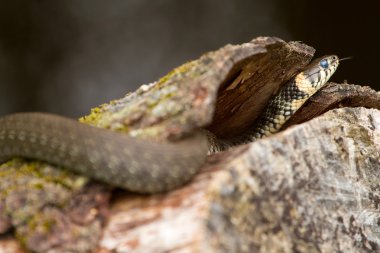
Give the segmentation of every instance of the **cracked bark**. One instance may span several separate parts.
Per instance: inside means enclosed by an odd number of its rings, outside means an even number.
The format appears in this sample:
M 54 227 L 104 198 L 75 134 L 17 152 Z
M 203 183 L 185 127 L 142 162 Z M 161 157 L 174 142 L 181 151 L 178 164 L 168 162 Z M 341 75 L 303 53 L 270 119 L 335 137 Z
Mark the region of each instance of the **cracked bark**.
M 126 196 L 118 198 L 111 209 L 112 214 L 100 243 L 102 249 L 97 252 L 353 252 L 380 252 L 380 233 L 378 205 L 380 198 L 378 186 L 380 174 L 380 111 L 375 109 L 355 108 L 342 108 L 331 111 L 319 117 L 268 138 L 225 152 L 211 156 L 199 175 L 189 185 L 165 195 L 153 196 Z
M 192 182 L 181 188 L 165 194 L 145 196 L 114 190 L 109 211 L 105 211 L 110 193 L 108 189 L 71 174 L 57 172 L 53 166 L 33 165 L 39 176 L 25 174 L 18 178 L 21 188 L 14 187 L 12 194 L 0 195 L 0 231 L 5 232 L 12 228 L 26 237 L 25 246 L 40 252 L 68 252 L 76 242 L 83 246 L 75 252 L 86 252 L 90 250 L 101 253 L 108 252 L 336 252 L 373 252 L 379 249 L 378 181 L 380 134 L 380 94 L 367 87 L 330 83 L 313 97 L 304 107 L 293 116 L 281 132 L 269 138 L 210 156 L 200 172 Z M 246 129 L 257 117 L 271 96 L 312 58 L 314 49 L 298 42 L 286 43 L 278 38 L 262 37 L 241 45 L 228 45 L 214 52 L 207 53 L 199 59 L 181 66 L 153 84 L 145 86 L 123 98 L 97 108 L 81 121 L 143 138 L 164 139 L 177 138 L 199 127 L 205 127 L 217 136 L 234 137 Z M 0 239 L 0 252 L 8 245 L 8 252 L 23 252 L 8 233 Z M 25 219 L 34 221 L 54 220 L 42 233 L 34 233 L 35 227 L 27 226 Z M 0 189 L 7 188 L 12 169 L 7 164 L 5 177 L 0 177 Z M 43 183 L 45 174 L 59 178 Z M 108 212 L 108 218 L 103 231 L 101 226 Z M 45 187 L 27 188 L 36 183 Z M 13 216 L 21 206 L 21 215 Z M 18 162 L 16 168 L 24 166 L 24 162 Z M 51 184 L 57 180 L 61 185 Z M 81 230 L 81 237 L 75 236 Z

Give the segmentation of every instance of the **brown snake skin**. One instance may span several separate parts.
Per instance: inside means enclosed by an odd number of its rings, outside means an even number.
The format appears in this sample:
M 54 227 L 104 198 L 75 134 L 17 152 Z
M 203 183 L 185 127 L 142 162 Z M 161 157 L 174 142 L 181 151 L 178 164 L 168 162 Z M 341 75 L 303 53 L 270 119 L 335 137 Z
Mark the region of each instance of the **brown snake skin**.
M 150 193 L 164 191 L 183 184 L 191 178 L 205 160 L 208 148 L 207 138 L 199 133 L 178 142 L 170 143 L 159 143 L 142 140 L 108 130 L 94 127 L 80 123 L 74 120 L 50 114 L 34 113 L 19 113 L 0 118 L 0 163 L 16 156 L 37 159 L 68 168 L 74 171 L 107 183 L 111 185 L 137 192 Z

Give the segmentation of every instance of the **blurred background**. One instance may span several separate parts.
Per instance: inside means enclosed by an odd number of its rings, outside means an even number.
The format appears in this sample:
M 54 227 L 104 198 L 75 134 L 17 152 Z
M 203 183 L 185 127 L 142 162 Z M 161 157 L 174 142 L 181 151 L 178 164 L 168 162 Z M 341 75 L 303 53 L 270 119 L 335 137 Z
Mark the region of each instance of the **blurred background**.
M 365 3 L 345 1 L 327 1 L 266 0 L 197 0 L 187 1 L 165 0 L 115 0 L 111 1 L 95 0 L 69 0 L 61 1 L 39 0 L 16 0 L 10 1 L 0 0 L 0 116 L 8 113 L 22 111 L 46 111 L 76 117 L 88 113 L 90 108 L 113 99 L 119 98 L 143 84 L 155 81 L 173 68 L 189 60 L 197 58 L 204 52 L 217 49 L 228 43 L 236 44 L 246 42 L 257 36 L 276 36 L 286 40 L 296 40 L 305 42 L 317 49 L 317 55 L 335 53 L 342 57 L 353 56 L 352 60 L 343 62 L 332 80 L 338 82 L 347 81 L 354 84 L 369 85 L 380 91 L 380 82 L 378 64 L 380 57 L 378 41 L 380 17 L 375 1 Z

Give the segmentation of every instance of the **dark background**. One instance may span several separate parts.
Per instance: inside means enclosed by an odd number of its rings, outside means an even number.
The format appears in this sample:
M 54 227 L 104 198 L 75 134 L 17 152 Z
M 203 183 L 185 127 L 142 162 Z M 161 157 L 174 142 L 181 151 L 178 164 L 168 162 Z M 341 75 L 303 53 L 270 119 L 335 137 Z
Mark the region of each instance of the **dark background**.
M 332 81 L 369 85 L 380 90 L 379 63 L 380 56 L 378 42 L 380 18 L 379 9 L 374 3 L 356 1 L 351 3 L 347 1 L 318 1 L 274 0 L 270 1 L 250 0 L 195 0 L 189 1 L 167 0 L 115 0 L 111 1 L 97 0 L 68 0 L 62 1 L 40 0 L 0 0 L 0 115 L 20 111 L 47 111 L 77 117 L 87 113 L 91 107 L 125 95 L 128 91 L 132 91 L 142 84 L 152 82 L 173 68 L 210 50 L 214 50 L 228 43 L 236 44 L 246 42 L 255 37 L 263 35 L 280 37 L 285 40 L 300 40 L 316 48 L 318 55 L 335 53 L 342 57 L 353 56 L 352 60 L 343 62 L 334 77 Z

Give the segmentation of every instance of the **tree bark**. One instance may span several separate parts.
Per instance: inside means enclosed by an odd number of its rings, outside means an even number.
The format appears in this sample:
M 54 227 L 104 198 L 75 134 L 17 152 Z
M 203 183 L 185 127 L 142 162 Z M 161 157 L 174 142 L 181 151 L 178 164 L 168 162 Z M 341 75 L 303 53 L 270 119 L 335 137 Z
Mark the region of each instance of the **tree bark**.
M 379 195 L 378 188 L 380 173 L 380 111 L 374 109 L 356 108 L 344 108 L 331 111 L 319 117 L 268 138 L 225 152 L 211 156 L 199 175 L 187 186 L 167 194 L 152 196 L 123 196 L 117 199 L 111 209 L 111 217 L 105 229 L 98 252 L 355 252 L 371 252 L 380 251 L 380 215 L 378 211 Z
M 0 166 L 0 232 L 9 233 L 0 237 L 0 252 L 25 252 L 9 234 L 12 227 L 25 248 L 40 252 L 94 252 L 102 253 L 115 252 L 350 252 L 380 252 L 378 203 L 380 199 L 378 188 L 380 157 L 380 94 L 367 87 L 354 85 L 330 83 L 310 99 L 289 121 L 280 133 L 265 139 L 210 156 L 198 175 L 188 184 L 171 192 L 151 196 L 134 194 L 123 191 L 113 191 L 109 211 L 108 207 L 111 191 L 108 187 L 40 162 L 13 161 Z M 179 138 L 200 127 L 204 127 L 218 136 L 233 138 L 246 129 L 257 117 L 270 97 L 313 57 L 314 49 L 296 42 L 287 43 L 277 38 L 262 37 L 241 45 L 228 45 L 214 52 L 207 53 L 197 60 L 184 64 L 153 84 L 143 86 L 135 92 L 94 109 L 82 122 L 140 137 L 161 140 Z

